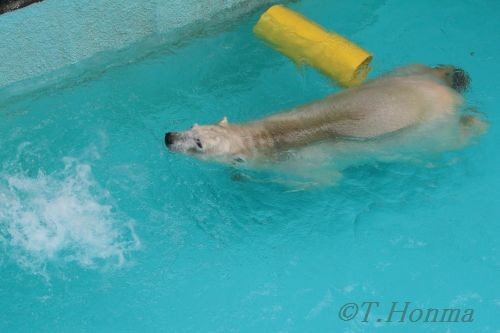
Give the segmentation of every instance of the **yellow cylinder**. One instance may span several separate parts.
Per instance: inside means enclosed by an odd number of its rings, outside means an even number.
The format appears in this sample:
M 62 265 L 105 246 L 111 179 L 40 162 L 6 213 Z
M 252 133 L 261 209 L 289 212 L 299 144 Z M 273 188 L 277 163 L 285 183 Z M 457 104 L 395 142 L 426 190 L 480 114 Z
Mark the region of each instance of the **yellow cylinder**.
M 307 64 L 317 69 L 324 74 L 335 80 L 342 86 L 349 87 L 361 84 L 365 79 L 370 69 L 369 65 L 372 59 L 371 54 L 338 34 L 326 31 L 320 26 L 301 15 L 281 5 L 276 5 L 269 8 L 261 17 L 253 29 L 256 35 L 269 43 L 276 49 L 290 58 L 299 65 Z

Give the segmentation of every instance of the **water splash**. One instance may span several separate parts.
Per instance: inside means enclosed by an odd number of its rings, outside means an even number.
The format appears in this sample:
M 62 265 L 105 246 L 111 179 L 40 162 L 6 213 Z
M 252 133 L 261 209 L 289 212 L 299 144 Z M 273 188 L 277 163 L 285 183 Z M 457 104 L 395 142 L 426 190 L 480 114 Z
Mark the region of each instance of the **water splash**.
M 123 265 L 126 260 L 127 253 L 139 246 L 140 242 L 133 229 L 133 222 L 125 220 L 113 209 L 111 196 L 100 187 L 93 177 L 91 166 L 72 158 L 64 158 L 64 169 L 49 175 L 40 170 L 34 178 L 22 173 L 0 172 L 0 234 L 1 256 L 13 260 L 23 267 L 39 271 L 50 262 L 75 262 L 84 267 L 95 267 L 101 264 Z

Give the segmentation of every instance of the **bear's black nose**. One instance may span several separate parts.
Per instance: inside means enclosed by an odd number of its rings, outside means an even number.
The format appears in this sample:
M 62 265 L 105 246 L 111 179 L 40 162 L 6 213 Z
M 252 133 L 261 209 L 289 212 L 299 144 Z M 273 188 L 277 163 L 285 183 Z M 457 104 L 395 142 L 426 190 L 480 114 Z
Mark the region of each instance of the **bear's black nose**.
M 172 132 L 167 132 L 165 135 L 165 143 L 167 146 L 171 146 L 169 145 L 173 144 L 174 136 Z

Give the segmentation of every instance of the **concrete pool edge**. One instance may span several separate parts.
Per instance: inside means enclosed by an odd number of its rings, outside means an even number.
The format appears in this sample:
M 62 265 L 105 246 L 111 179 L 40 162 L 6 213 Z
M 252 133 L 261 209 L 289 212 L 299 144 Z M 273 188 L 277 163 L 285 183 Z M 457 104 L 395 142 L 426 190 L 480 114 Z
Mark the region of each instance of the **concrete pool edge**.
M 99 0 L 91 3 L 67 2 L 61 3 L 54 0 L 45 0 L 16 11 L 3 14 L 0 18 L 0 29 L 5 37 L 0 42 L 0 70 L 3 74 L 0 78 L 0 95 L 10 97 L 59 81 L 72 71 L 63 69 L 83 63 L 94 63 L 93 58 L 104 58 L 101 54 L 108 54 L 107 58 L 114 58 L 113 62 L 130 62 L 118 53 L 134 45 L 148 45 L 149 49 L 144 51 L 145 55 L 162 43 L 178 44 L 190 35 L 189 30 L 199 35 L 198 31 L 201 26 L 213 31 L 215 26 L 224 30 L 224 22 L 233 21 L 262 7 L 277 2 L 272 0 L 243 0 L 219 1 L 211 6 L 203 5 L 196 1 L 177 1 L 168 3 L 157 0 L 142 1 L 130 0 L 117 4 L 110 0 Z M 110 57 L 110 53 L 117 53 Z

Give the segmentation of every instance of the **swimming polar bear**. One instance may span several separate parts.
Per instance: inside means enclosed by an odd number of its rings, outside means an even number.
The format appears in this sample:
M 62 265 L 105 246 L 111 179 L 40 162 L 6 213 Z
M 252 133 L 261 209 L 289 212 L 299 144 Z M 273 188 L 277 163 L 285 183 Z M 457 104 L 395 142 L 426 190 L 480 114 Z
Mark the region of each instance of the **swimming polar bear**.
M 404 158 L 406 152 L 413 150 L 448 150 L 460 147 L 485 130 L 488 125 L 475 116 L 462 114 L 458 111 L 463 102 L 460 92 L 466 90 L 470 82 L 469 76 L 461 69 L 451 66 L 430 67 L 422 65 L 411 65 L 396 70 L 389 74 L 370 81 L 360 86 L 331 95 L 322 100 L 259 120 L 244 124 L 230 124 L 226 117 L 217 124 L 202 126 L 196 124 L 189 130 L 182 132 L 168 132 L 165 136 L 165 143 L 170 150 L 206 160 L 257 167 L 269 167 L 291 169 L 301 174 L 310 173 L 320 165 L 332 165 L 335 174 L 364 157 L 373 157 L 373 151 L 381 158 L 399 156 Z

